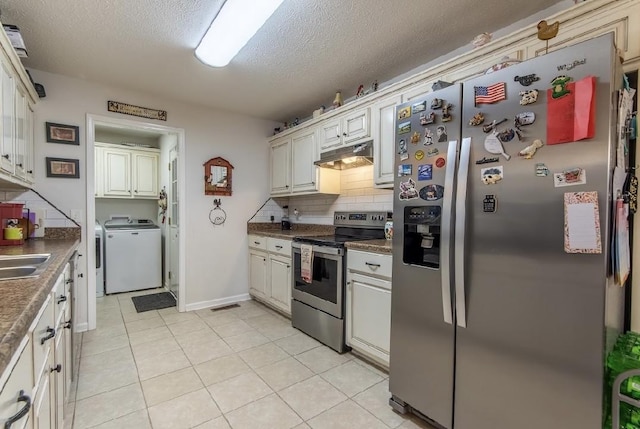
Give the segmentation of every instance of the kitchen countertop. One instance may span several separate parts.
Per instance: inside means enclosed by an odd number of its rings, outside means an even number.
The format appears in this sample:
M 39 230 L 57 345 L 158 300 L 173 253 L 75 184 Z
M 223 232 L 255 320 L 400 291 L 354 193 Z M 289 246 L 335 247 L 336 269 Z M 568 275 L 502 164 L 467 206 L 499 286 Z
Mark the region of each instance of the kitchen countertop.
M 301 224 L 293 224 L 292 230 L 281 230 L 279 223 L 248 223 L 247 233 L 250 234 L 269 237 L 288 239 L 292 239 L 295 237 L 307 237 L 329 235 L 333 234 L 335 230 L 334 225 Z
M 371 252 L 387 254 L 392 254 L 392 240 L 380 239 L 375 240 L 366 240 L 346 242 L 345 245 L 348 249 L 358 250 Z
M 39 253 L 50 253 L 51 257 L 45 270 L 38 278 L 32 278 L 0 281 L 0 333 L 0 374 L 4 371 L 28 330 L 59 276 L 79 243 L 79 239 L 69 239 L 49 240 L 33 239 L 20 246 L 0 246 L 0 255 L 17 255 Z

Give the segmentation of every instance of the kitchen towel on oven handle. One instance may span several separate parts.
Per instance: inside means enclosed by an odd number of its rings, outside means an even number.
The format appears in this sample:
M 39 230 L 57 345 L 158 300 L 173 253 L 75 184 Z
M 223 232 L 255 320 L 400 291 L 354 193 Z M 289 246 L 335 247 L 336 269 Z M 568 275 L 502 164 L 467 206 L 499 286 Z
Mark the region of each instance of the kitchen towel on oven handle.
M 301 244 L 300 248 L 301 266 L 301 276 L 303 280 L 307 283 L 311 283 L 312 281 L 313 252 L 313 246 L 308 244 Z

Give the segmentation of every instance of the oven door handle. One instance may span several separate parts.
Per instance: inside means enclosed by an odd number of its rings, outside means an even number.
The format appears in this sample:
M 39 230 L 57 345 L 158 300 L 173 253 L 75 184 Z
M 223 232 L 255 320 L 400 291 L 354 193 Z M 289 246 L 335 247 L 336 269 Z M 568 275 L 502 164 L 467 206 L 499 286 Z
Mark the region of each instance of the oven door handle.
M 312 250 L 314 254 L 323 255 L 327 255 L 342 256 L 344 253 L 344 249 L 327 246 L 322 246 L 314 245 Z M 292 249 L 300 250 L 303 243 L 297 242 L 292 242 Z

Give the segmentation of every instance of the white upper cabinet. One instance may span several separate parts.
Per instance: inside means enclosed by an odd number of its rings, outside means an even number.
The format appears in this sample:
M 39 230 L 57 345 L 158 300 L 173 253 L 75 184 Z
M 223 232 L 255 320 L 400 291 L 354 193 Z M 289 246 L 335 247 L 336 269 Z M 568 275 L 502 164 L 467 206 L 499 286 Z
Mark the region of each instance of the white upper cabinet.
M 14 158 L 14 141 L 15 137 L 14 130 L 15 125 L 14 121 L 15 117 L 15 91 L 16 87 L 15 80 L 11 72 L 10 66 L 4 59 L 0 63 L 0 67 L 2 83 L 1 87 L 2 91 L 2 140 L 0 144 L 0 169 L 12 175 L 15 171 Z
M 394 182 L 395 138 L 395 112 L 396 106 L 402 103 L 402 97 L 399 95 L 395 95 L 376 102 L 372 107 L 372 113 L 371 117 L 374 157 L 374 182 L 377 187 L 386 187 L 393 188 Z
M 271 194 L 273 195 L 290 193 L 291 187 L 291 138 L 285 138 L 285 139 L 274 141 L 271 146 L 270 151 L 270 156 Z
M 159 154 L 159 149 L 131 149 L 116 145 L 101 143 L 96 143 L 95 152 L 95 195 L 99 198 L 158 198 L 159 192 L 158 176 Z
M 292 154 L 292 192 L 303 191 L 311 191 L 315 190 L 317 176 L 316 172 L 317 168 L 314 164 L 316 157 L 316 134 L 315 129 L 307 129 L 292 136 L 292 142 L 291 146 Z
M 325 123 L 319 126 L 320 140 L 320 153 L 335 149 L 340 147 L 353 145 L 368 140 L 370 135 L 369 107 L 361 109 L 357 109 L 340 117 L 329 120 Z

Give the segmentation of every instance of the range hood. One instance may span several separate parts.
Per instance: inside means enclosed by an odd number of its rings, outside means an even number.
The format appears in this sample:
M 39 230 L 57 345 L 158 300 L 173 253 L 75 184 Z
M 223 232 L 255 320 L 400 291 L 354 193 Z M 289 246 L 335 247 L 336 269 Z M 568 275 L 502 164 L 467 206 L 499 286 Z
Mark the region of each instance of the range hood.
M 325 152 L 320 155 L 320 160 L 314 162 L 314 164 L 320 167 L 340 170 L 370 165 L 373 164 L 373 154 L 372 141 L 352 146 L 340 148 L 332 151 Z

